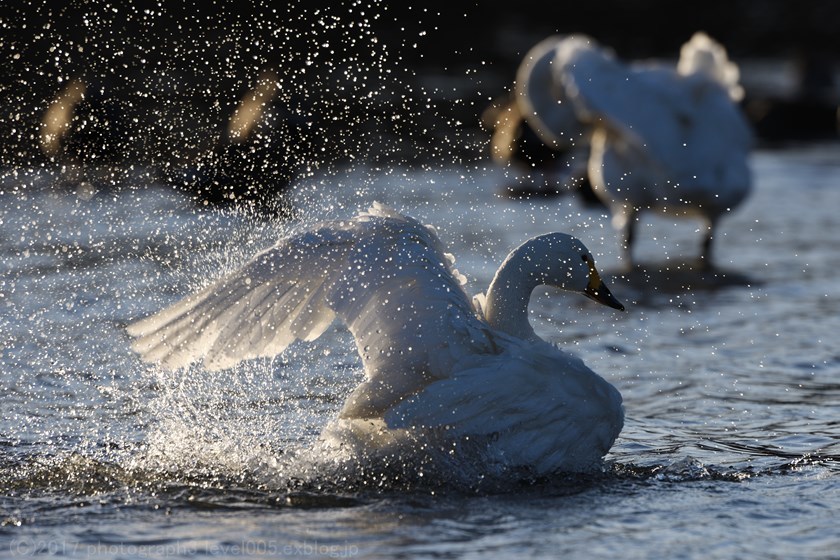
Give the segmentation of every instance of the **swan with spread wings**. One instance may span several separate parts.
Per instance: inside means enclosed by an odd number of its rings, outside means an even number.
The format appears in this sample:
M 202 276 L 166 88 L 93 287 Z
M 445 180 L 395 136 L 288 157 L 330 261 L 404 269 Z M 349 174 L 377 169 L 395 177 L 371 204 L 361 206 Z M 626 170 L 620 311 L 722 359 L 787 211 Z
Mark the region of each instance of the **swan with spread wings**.
M 410 433 L 414 441 L 430 432 L 449 439 L 483 440 L 510 466 L 530 468 L 539 473 L 584 470 L 597 464 L 609 450 L 624 424 L 620 392 L 577 358 L 540 339 L 529 324 L 527 307 L 532 290 L 542 284 L 577 292 L 615 309 L 624 309 L 600 279 L 591 254 L 580 240 L 562 233 L 545 234 L 527 241 L 507 255 L 486 293 L 469 299 L 464 289 L 465 278 L 453 267 L 454 259 L 446 252 L 434 229 L 380 204 L 348 220 L 323 222 L 256 255 L 248 264 L 178 303 L 128 326 L 134 349 L 146 361 L 177 369 L 201 360 L 208 371 L 222 369 L 251 358 L 277 355 L 295 340 L 311 341 L 319 337 L 337 317 L 353 334 L 366 378 L 347 398 L 336 421 L 368 426 L 379 434 Z M 382 437 L 371 437 L 367 443 L 382 442 Z

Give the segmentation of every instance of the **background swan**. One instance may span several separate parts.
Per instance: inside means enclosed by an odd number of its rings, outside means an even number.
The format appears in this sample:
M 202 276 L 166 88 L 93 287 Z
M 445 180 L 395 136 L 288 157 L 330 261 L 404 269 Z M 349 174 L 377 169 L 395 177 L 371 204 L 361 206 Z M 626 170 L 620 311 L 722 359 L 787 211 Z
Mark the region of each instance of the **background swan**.
M 555 196 L 569 192 L 579 195 L 586 204 L 601 205 L 601 201 L 593 193 L 586 174 L 588 151 L 588 127 L 577 118 L 570 102 L 558 88 L 552 87 L 552 61 L 557 38 L 549 38 L 531 49 L 517 70 L 513 91 L 494 100 L 481 114 L 481 126 L 490 133 L 489 154 L 494 163 L 513 172 L 512 182 L 504 187 L 503 193 L 511 197 Z M 551 107 L 550 111 L 542 112 L 543 107 Z M 540 119 L 535 115 L 539 109 Z
M 737 66 L 729 60 L 723 47 L 703 33 L 696 33 L 682 48 L 677 67 L 651 63 L 625 64 L 591 38 L 581 35 L 549 38 L 535 47 L 521 67 L 519 93 L 531 105 L 526 115 L 547 142 L 559 143 L 580 137 L 582 125 L 587 132 L 588 160 L 587 175 L 595 191 L 611 209 L 615 227 L 623 232 L 627 259 L 630 264 L 637 214 L 653 209 L 677 216 L 701 218 L 707 225 L 701 255 L 703 266 L 711 266 L 712 239 L 719 219 L 746 199 L 752 187 L 747 157 L 753 146 L 752 131 L 737 102 L 743 97 Z
M 600 279 L 591 254 L 578 239 L 558 232 L 531 239 L 508 255 L 486 293 L 470 301 L 463 288 L 464 278 L 455 269 L 433 229 L 378 204 L 350 220 L 326 222 L 286 239 L 254 257 L 247 265 L 180 302 L 127 328 L 136 339 L 132 347 L 146 360 L 177 369 L 203 358 L 206 369 L 222 369 L 248 358 L 277 355 L 295 340 L 312 340 L 320 336 L 337 316 L 351 330 L 364 365 L 365 379 L 348 397 L 335 423 L 323 435 L 358 452 L 399 441 L 434 440 L 484 442 L 492 455 L 512 467 L 527 467 L 539 473 L 590 468 L 607 453 L 624 424 L 620 393 L 577 358 L 538 338 L 527 321 L 527 308 L 532 290 L 543 283 L 578 292 L 610 307 L 624 309 Z
M 200 204 L 229 205 L 249 207 L 263 214 L 291 216 L 292 210 L 284 193 L 298 174 L 297 159 L 290 154 L 290 147 L 301 145 L 304 123 L 290 112 L 280 98 L 280 77 L 272 70 L 264 70 L 259 74 L 250 88 L 240 97 L 214 142 L 190 161 L 187 166 L 175 166 L 163 169 L 163 176 L 167 182 L 185 191 Z

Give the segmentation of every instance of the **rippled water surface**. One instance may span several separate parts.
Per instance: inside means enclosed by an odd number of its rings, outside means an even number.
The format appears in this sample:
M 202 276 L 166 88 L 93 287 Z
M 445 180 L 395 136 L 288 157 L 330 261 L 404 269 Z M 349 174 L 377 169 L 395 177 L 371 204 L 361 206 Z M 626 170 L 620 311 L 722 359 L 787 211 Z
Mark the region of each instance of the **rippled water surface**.
M 621 314 L 557 292 L 540 290 L 532 302 L 532 321 L 539 334 L 574 351 L 623 392 L 628 422 L 598 475 L 486 481 L 479 465 L 339 463 L 312 456 L 312 442 L 362 375 L 351 337 L 337 325 L 315 343 L 295 345 L 281 358 L 245 363 L 227 372 L 164 372 L 141 363 L 129 348 L 125 323 L 157 310 L 247 259 L 294 226 L 228 210 L 200 209 L 136 171 L 113 189 L 56 189 L 48 172 L 5 172 L 0 190 L 0 394 L 0 556 L 61 553 L 71 557 L 184 556 L 196 554 L 391 557 L 472 557 L 707 558 L 711 557 L 828 558 L 840 555 L 840 282 L 840 147 L 829 145 L 753 154 L 754 195 L 722 223 L 715 256 L 721 272 L 702 275 L 687 268 L 699 245 L 698 224 L 648 217 L 639 229 L 642 269 L 622 276 L 617 240 L 606 216 L 570 197 L 516 202 L 496 195 L 505 177 L 490 167 L 413 170 L 350 169 L 334 176 L 306 179 L 291 192 L 302 221 L 347 216 L 378 199 L 436 226 L 470 280 L 469 292 L 483 291 L 506 252 L 529 236 L 555 229 L 577 234 L 589 246 L 628 312 Z

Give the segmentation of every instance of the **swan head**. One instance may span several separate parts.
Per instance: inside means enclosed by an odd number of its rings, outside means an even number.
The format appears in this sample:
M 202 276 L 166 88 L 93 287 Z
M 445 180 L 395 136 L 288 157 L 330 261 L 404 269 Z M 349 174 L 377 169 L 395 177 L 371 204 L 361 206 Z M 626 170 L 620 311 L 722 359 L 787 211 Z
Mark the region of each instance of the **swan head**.
M 548 285 L 569 291 L 578 292 L 599 303 L 618 310 L 624 310 L 624 306 L 613 296 L 602 279 L 595 265 L 594 257 L 580 240 L 570 235 L 562 233 L 551 233 L 534 238 L 523 244 L 518 250 L 522 255 L 520 270 L 525 274 L 531 277 L 535 285 Z
M 524 339 L 531 339 L 536 336 L 528 321 L 528 303 L 533 289 L 540 285 L 547 285 L 582 294 L 599 303 L 618 310 L 624 310 L 624 306 L 613 296 L 601 278 L 594 264 L 594 257 L 581 241 L 574 237 L 563 233 L 552 233 L 530 239 L 510 253 L 497 272 L 484 298 L 481 310 L 486 321 L 496 329 Z

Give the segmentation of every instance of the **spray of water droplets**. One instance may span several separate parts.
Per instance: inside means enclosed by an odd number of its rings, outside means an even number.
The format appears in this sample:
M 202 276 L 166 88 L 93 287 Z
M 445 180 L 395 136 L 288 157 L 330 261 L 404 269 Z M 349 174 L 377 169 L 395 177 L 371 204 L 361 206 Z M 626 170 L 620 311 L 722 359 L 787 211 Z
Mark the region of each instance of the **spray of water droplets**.
M 140 364 L 128 346 L 125 324 L 156 311 L 237 266 L 303 222 L 345 216 L 376 200 L 409 202 L 443 209 L 454 188 L 472 188 L 469 178 L 440 171 L 468 152 L 481 149 L 446 106 L 463 104 L 456 92 L 418 80 L 409 62 L 436 37 L 439 14 L 417 8 L 408 22 L 382 1 L 272 3 L 252 0 L 236 4 L 116 2 L 37 3 L 10 7 L 0 26 L 14 31 L 0 41 L 9 64 L 8 104 L 1 122 L 3 174 L 0 195 L 14 201 L 0 219 L 8 245 L 0 291 L 0 328 L 11 335 L 1 343 L 2 368 L 15 374 L 2 381 L 10 411 L 2 432 L 9 432 L 8 443 L 34 459 L 9 480 L 45 480 L 61 487 L 68 471 L 78 478 L 147 480 L 165 472 L 165 480 L 245 478 L 280 487 L 298 479 L 379 481 L 424 477 L 413 459 L 389 458 L 388 474 L 369 472 L 371 466 L 312 445 L 362 374 L 351 337 L 339 327 L 330 340 L 292 347 L 280 358 L 249 363 L 216 375 L 195 368 L 173 373 Z M 445 461 L 449 451 L 420 450 L 419 464 Z M 440 182 L 441 197 L 431 201 L 417 181 Z

